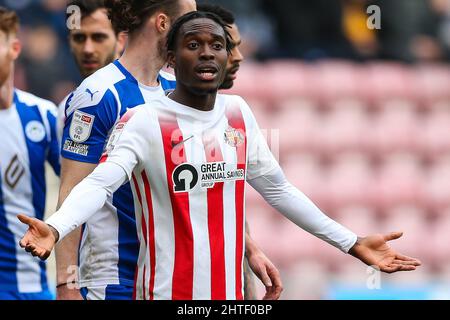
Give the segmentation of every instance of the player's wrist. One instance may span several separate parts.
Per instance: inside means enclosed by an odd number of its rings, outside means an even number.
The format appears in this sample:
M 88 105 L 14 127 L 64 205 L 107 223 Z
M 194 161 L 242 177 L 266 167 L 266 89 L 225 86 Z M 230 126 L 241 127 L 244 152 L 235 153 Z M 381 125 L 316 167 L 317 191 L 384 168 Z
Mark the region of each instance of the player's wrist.
M 59 233 L 54 227 L 49 224 L 47 224 L 49 227 L 51 231 L 54 238 L 54 242 L 57 243 L 59 239 Z

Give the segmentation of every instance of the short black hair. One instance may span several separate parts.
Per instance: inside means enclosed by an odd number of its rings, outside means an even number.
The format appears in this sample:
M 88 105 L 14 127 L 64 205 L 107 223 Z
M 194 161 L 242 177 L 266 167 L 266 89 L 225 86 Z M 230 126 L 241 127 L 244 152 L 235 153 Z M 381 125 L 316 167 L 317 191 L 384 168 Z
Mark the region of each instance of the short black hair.
M 99 9 L 106 9 L 105 2 L 104 0 L 71 0 L 67 5 L 67 7 L 74 6 L 76 6 L 80 9 L 82 18 L 84 18 L 90 15 Z
M 172 51 L 175 49 L 175 45 L 180 28 L 186 23 L 192 20 L 203 18 L 209 19 L 215 22 L 221 26 L 224 31 L 226 40 L 226 49 L 229 54 L 231 51 L 231 37 L 227 29 L 230 26 L 225 23 L 220 17 L 213 13 L 210 12 L 194 11 L 186 14 L 177 19 L 172 26 L 168 34 L 167 39 L 166 46 L 168 51 Z
M 227 9 L 219 5 L 209 4 L 207 3 L 197 4 L 197 10 L 200 11 L 213 13 L 220 17 L 226 24 L 231 25 L 235 23 L 235 17 L 233 13 Z

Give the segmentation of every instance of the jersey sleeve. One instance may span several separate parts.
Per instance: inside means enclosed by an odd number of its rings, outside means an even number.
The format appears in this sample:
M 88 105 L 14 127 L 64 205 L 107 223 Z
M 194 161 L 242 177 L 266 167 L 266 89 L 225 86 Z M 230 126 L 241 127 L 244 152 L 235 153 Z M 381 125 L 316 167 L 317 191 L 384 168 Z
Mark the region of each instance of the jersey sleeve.
M 241 97 L 237 97 L 241 105 L 241 109 L 246 119 L 248 147 L 247 168 L 247 180 L 254 179 L 280 167 L 277 161 L 274 157 L 260 128 L 255 118 L 248 105 Z
M 65 108 L 65 114 L 66 118 L 62 135 L 61 152 L 61 156 L 67 159 L 94 164 L 98 163 L 103 152 L 106 141 L 112 129 L 118 118 L 119 110 L 118 102 L 111 90 L 107 90 L 103 93 L 95 90 L 83 87 L 78 89 L 74 93 L 67 101 Z
M 142 107 L 137 107 L 132 109 L 131 109 L 124 114 L 113 130 L 109 139 L 103 155 L 100 161 L 101 163 L 108 162 L 118 164 L 125 172 L 130 180 L 135 167 L 143 164 L 146 160 L 145 155 L 149 155 L 151 146 L 151 134 L 148 129 L 148 123 L 147 110 Z

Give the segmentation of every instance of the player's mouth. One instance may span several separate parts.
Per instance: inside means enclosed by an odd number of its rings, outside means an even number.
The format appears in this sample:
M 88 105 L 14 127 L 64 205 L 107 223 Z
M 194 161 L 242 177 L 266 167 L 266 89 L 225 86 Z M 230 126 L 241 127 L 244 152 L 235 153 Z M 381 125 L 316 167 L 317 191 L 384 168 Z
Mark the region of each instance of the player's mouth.
M 84 60 L 83 59 L 82 64 L 85 69 L 94 69 L 98 68 L 99 64 L 97 61 L 89 60 Z
M 198 66 L 194 69 L 195 73 L 200 80 L 205 81 L 213 81 L 217 78 L 218 74 L 218 67 L 214 64 L 203 64 Z

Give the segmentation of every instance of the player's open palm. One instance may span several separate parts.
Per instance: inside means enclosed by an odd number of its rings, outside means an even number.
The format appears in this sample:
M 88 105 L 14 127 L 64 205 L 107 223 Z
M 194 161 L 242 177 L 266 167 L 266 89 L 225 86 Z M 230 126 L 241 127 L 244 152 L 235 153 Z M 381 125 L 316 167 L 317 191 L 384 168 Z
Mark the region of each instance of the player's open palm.
M 368 265 L 375 266 L 379 268 L 382 272 L 391 273 L 399 271 L 411 271 L 416 269 L 416 267 L 421 265 L 421 262 L 417 259 L 406 256 L 399 253 L 389 246 L 387 242 L 401 237 L 403 233 L 401 232 L 394 232 L 386 235 L 376 234 L 359 239 L 349 253 L 356 257 Z
M 49 225 L 39 219 L 28 217 L 24 215 L 18 215 L 18 219 L 23 223 L 28 225 L 28 230 L 20 241 L 20 246 L 33 255 L 38 257 L 43 260 L 48 258 L 52 250 L 57 239 L 56 238 Z

